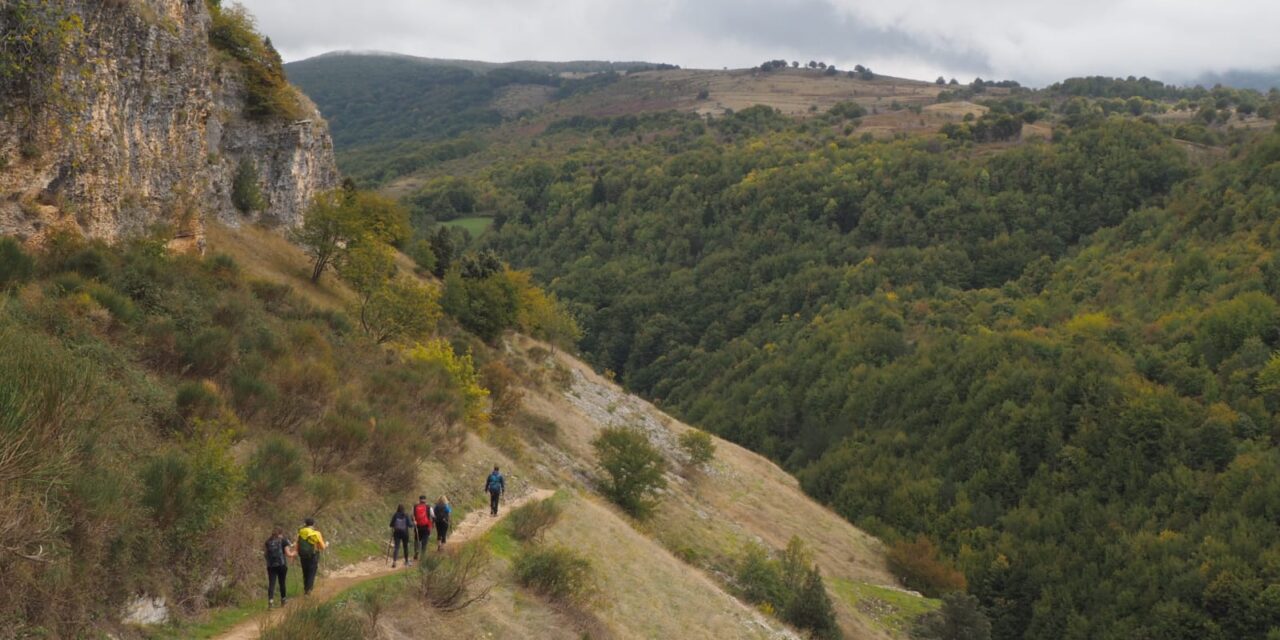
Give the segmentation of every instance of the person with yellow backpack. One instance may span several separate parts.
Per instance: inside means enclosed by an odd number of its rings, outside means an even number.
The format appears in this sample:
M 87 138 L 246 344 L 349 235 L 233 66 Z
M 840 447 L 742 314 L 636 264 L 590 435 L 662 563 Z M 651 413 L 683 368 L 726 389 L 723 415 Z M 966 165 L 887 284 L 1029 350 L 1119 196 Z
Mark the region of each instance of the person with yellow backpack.
M 305 526 L 298 531 L 297 551 L 303 573 L 304 595 L 309 595 L 313 589 L 318 568 L 320 555 L 327 545 L 322 535 L 315 527 L 315 520 L 309 517 L 304 520 Z

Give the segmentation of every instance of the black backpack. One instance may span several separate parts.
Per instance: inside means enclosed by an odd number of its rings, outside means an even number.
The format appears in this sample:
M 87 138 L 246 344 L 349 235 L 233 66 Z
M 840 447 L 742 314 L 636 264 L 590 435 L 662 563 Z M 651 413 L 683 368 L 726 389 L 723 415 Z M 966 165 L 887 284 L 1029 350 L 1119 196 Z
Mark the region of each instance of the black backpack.
M 433 508 L 434 521 L 447 527 L 450 523 L 450 514 L 447 506 L 439 505 Z
M 265 559 L 269 567 L 276 567 L 286 565 L 286 559 L 284 550 L 285 546 L 285 540 L 281 538 L 271 538 L 265 542 Z

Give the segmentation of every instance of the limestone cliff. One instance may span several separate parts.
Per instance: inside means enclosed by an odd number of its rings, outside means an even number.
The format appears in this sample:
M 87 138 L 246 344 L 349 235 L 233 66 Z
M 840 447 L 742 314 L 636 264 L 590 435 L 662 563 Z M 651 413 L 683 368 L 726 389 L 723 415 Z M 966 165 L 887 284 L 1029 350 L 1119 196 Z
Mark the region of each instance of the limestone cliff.
M 76 224 L 88 235 L 113 240 L 166 223 L 179 241 L 199 243 L 205 221 L 214 217 L 232 225 L 251 220 L 292 227 L 299 223 L 306 204 L 316 192 L 333 186 L 339 181 L 328 128 L 312 104 L 297 92 L 297 108 L 287 115 L 250 116 L 246 108 L 250 87 L 246 68 L 235 57 L 209 43 L 213 19 L 205 0 L 3 0 L 0 4 L 25 3 L 37 17 L 60 29 L 60 40 L 44 48 L 46 73 L 33 75 L 24 91 L 39 98 L 25 105 L 12 98 L 0 116 L 0 232 L 35 239 L 55 224 Z M 257 211 L 240 212 L 232 199 L 234 177 L 246 159 L 262 195 Z M 35 19 L 9 11 L 0 18 L 0 28 L 12 35 Z

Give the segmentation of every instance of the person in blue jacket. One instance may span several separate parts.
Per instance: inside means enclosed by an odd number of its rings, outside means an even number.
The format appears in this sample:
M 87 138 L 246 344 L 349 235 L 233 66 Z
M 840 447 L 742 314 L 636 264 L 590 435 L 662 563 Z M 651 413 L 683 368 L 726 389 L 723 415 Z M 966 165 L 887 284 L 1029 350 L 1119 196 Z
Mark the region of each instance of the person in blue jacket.
M 499 467 L 495 466 L 485 482 L 485 490 L 490 496 L 491 517 L 496 517 L 498 513 L 498 509 L 500 498 L 505 492 L 505 479 L 501 473 Z

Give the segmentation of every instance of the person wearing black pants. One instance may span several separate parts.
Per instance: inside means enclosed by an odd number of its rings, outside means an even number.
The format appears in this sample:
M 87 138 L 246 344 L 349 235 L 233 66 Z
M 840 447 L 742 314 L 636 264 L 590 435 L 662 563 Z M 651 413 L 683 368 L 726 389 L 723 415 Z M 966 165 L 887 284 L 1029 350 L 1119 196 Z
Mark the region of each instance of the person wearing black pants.
M 413 557 L 415 562 L 419 560 L 420 554 L 424 553 L 430 541 L 431 531 L 430 505 L 427 504 L 426 495 L 419 496 L 419 503 L 414 506 L 413 515 L 415 530 L 415 544 Z
M 498 466 L 495 466 L 485 482 L 485 490 L 490 496 L 491 517 L 496 517 L 498 513 L 498 508 L 500 497 L 505 491 L 505 480 L 500 471 Z
M 436 549 L 440 550 L 447 540 L 450 525 L 451 515 L 451 507 L 446 496 L 441 496 L 437 501 L 432 510 L 432 519 L 436 527 L 438 544 Z
M 304 520 L 304 527 L 299 530 L 297 543 L 299 557 L 304 579 L 304 595 L 309 595 L 313 590 L 318 569 L 320 553 L 328 546 L 322 535 L 315 527 L 315 520 L 309 517 Z
M 291 549 L 291 542 L 283 536 L 283 531 L 277 527 L 265 543 L 265 558 L 268 576 L 268 609 L 274 604 L 273 598 L 277 583 L 279 584 L 280 604 L 285 605 L 287 601 L 286 583 L 287 577 L 287 557 Z
M 393 554 L 392 569 L 396 566 L 401 548 L 403 548 L 404 557 L 406 566 L 410 566 L 410 551 L 409 532 L 413 528 L 413 524 L 405 510 L 404 505 L 398 505 L 397 510 L 393 515 L 390 522 L 393 540 Z

